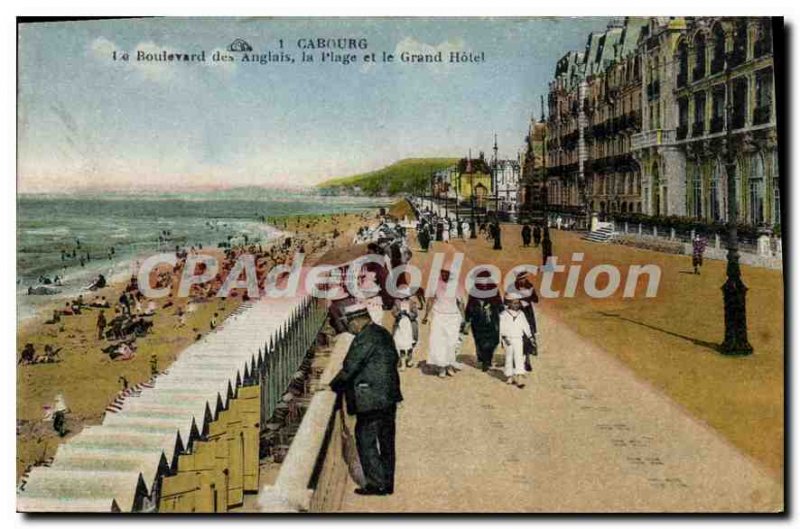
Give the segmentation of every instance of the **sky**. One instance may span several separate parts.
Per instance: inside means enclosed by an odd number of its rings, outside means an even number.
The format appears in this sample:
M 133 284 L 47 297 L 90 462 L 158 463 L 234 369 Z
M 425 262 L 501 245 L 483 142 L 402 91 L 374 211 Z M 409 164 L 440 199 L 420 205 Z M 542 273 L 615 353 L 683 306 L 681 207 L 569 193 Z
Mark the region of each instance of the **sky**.
M 513 158 L 521 148 L 531 115 L 540 116 L 540 96 L 545 95 L 558 59 L 570 50 L 583 50 L 590 31 L 604 31 L 608 18 L 345 19 L 172 19 L 113 20 L 23 24 L 18 29 L 18 191 L 31 193 L 79 190 L 154 190 L 256 186 L 309 186 L 329 178 L 370 171 L 407 157 L 453 157 L 490 150 L 496 133 L 500 158 Z M 300 63 L 299 39 L 366 38 L 367 50 L 335 50 L 359 56 L 355 64 L 320 63 L 320 50 L 305 50 L 315 55 L 315 63 Z M 486 62 L 465 64 L 363 63 L 365 53 L 440 52 L 459 50 L 483 52 Z M 246 40 L 257 53 L 278 52 L 279 38 L 297 63 L 243 63 L 238 53 L 234 62 L 213 62 L 213 51 L 223 52 L 236 37 Z M 161 52 L 206 53 L 205 63 L 173 63 L 134 61 L 137 52 Z M 113 60 L 113 51 L 132 54 L 130 61 Z

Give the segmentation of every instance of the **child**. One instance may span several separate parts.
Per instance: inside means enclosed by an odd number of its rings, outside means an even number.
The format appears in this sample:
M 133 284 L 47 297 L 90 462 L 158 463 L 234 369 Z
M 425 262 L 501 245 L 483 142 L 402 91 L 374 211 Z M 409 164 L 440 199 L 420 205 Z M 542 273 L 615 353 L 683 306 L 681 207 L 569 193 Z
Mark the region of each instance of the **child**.
M 514 384 L 521 388 L 525 386 L 524 377 L 526 372 L 524 366 L 524 352 L 523 341 L 526 336 L 529 340 L 532 335 L 526 316 L 522 311 L 520 294 L 512 293 L 506 296 L 506 309 L 500 316 L 500 337 L 505 349 L 505 363 L 504 372 L 507 384 Z
M 401 372 L 407 368 L 413 367 L 412 354 L 418 340 L 418 318 L 419 306 L 417 300 L 412 298 L 412 292 L 406 285 L 398 289 L 397 296 L 392 309 L 392 314 L 395 319 L 393 330 L 394 341 L 400 357 L 399 366 Z

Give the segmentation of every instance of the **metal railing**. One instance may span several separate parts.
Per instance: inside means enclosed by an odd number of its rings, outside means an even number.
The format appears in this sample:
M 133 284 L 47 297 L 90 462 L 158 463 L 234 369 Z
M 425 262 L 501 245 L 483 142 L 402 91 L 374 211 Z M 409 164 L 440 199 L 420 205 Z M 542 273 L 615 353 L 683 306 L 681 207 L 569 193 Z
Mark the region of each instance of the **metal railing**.
M 258 372 L 260 376 L 262 405 L 262 428 L 273 415 L 280 400 L 316 339 L 317 335 L 327 316 L 327 309 L 322 301 L 308 295 L 292 313 L 290 317 L 270 339 L 259 353 Z
M 646 131 L 631 135 L 631 144 L 632 150 L 639 150 L 650 147 L 674 143 L 675 139 L 675 130 L 657 129 L 653 129 Z

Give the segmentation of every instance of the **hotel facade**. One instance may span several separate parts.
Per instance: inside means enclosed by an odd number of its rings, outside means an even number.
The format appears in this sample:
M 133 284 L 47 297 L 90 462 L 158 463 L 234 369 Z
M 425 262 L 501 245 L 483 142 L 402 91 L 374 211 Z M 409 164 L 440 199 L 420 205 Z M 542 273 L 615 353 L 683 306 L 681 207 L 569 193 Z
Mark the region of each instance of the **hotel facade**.
M 636 213 L 657 217 L 672 216 L 713 223 L 727 221 L 726 164 L 733 162 L 735 173 L 739 222 L 755 226 L 780 225 L 780 174 L 778 164 L 775 85 L 771 19 L 723 17 L 661 18 L 628 18 L 610 23 L 605 32 L 590 34 L 584 51 L 568 51 L 557 63 L 548 93 L 545 150 L 546 169 L 533 170 L 523 164 L 523 185 L 531 186 L 531 179 L 545 179 L 548 210 L 579 216 L 595 211 L 603 218 Z M 536 194 L 528 194 L 522 208 L 535 208 Z M 727 160 L 729 143 L 732 147 L 732 160 Z

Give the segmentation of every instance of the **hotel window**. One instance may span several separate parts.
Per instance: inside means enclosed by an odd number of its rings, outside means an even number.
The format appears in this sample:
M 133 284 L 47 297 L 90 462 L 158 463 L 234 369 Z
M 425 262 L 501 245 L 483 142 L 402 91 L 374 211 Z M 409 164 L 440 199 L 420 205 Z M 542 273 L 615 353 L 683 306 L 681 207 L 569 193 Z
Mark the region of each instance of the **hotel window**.
M 749 182 L 749 212 L 748 219 L 752 224 L 757 225 L 764 222 L 764 200 L 765 196 L 764 163 L 761 154 L 756 154 L 751 159 L 751 172 Z
M 772 52 L 772 42 L 771 19 L 765 18 L 760 21 L 757 28 L 756 40 L 754 44 L 754 57 L 757 58 Z
M 748 82 L 746 77 L 738 77 L 733 82 L 733 114 L 731 127 L 735 129 L 744 128 L 747 112 L 747 102 Z
M 723 86 L 714 87 L 712 94 L 712 115 L 710 125 L 710 133 L 719 133 L 724 129 L 725 123 L 725 87 Z
M 698 33 L 695 38 L 694 45 L 694 58 L 693 81 L 701 79 L 705 76 L 706 68 L 706 44 L 705 37 L 702 33 Z
M 689 119 L 689 110 L 687 98 L 680 98 L 678 101 L 678 126 L 676 134 L 678 140 L 685 139 L 687 136 Z
M 725 59 L 725 33 L 720 22 L 713 27 L 712 36 L 713 56 L 712 56 L 710 73 L 715 74 L 720 72 L 724 69 Z
M 772 160 L 772 175 L 773 197 L 772 220 L 772 224 L 781 224 L 780 184 L 778 160 L 777 149 L 773 151 Z
M 690 164 L 691 169 L 690 173 L 692 194 L 690 212 L 696 218 L 701 218 L 702 214 L 702 188 L 701 173 L 697 164 Z
M 686 85 L 688 73 L 688 57 L 687 46 L 685 42 L 681 42 L 678 48 L 678 73 L 676 86 L 680 88 Z
M 733 47 L 731 55 L 731 67 L 737 66 L 745 61 L 747 57 L 748 39 L 748 32 L 746 19 L 741 18 L 734 24 Z
M 709 208 L 708 215 L 711 220 L 715 221 L 722 220 L 720 204 L 721 181 L 724 176 L 722 165 L 718 162 L 714 170 L 710 184 L 709 195 Z
M 755 73 L 755 106 L 753 110 L 753 124 L 757 125 L 770 122 L 772 103 L 773 81 L 772 68 L 766 68 Z
M 692 127 L 692 135 L 696 137 L 704 134 L 705 130 L 706 96 L 706 93 L 702 91 L 696 93 L 694 97 L 694 121 Z

